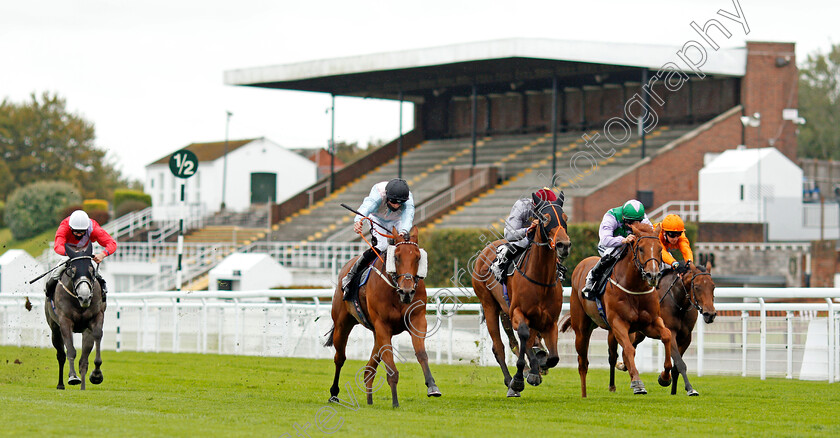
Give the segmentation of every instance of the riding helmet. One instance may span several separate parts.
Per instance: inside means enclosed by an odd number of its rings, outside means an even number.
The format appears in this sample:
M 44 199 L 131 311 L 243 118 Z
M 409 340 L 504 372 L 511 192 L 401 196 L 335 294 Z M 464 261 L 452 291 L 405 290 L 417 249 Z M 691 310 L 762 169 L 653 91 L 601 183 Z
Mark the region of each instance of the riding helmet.
M 665 231 L 681 232 L 685 231 L 685 226 L 683 220 L 678 215 L 674 214 L 668 214 L 663 220 L 661 224 L 662 230 Z
M 548 187 L 544 187 L 544 188 L 537 190 L 534 194 L 536 197 L 544 201 L 551 202 L 556 202 L 557 198 L 556 194 L 550 189 Z
M 645 218 L 645 212 L 644 207 L 640 201 L 633 199 L 631 199 L 624 204 L 622 208 L 622 215 L 625 220 L 640 221 Z
M 72 230 L 79 231 L 85 231 L 89 228 L 90 224 L 90 220 L 88 216 L 84 211 L 80 210 L 76 210 L 70 215 L 69 222 L 69 226 Z
M 387 200 L 401 204 L 405 202 L 409 199 L 409 187 L 406 181 L 398 178 L 394 178 L 388 182 L 385 189 Z

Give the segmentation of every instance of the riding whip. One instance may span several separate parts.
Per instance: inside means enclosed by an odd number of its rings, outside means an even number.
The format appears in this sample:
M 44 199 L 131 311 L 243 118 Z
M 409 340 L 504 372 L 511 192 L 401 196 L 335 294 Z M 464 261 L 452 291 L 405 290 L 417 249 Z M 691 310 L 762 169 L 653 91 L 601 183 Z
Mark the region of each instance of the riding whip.
M 30 281 L 29 280 L 29 284 L 33 284 L 35 282 L 39 280 L 59 267 L 67 263 L 69 260 L 62 262 L 57 265 L 51 269 L 42 274 Z
M 362 214 L 356 210 L 347 205 L 343 203 L 340 204 L 340 205 L 350 211 L 371 221 L 371 223 L 376 225 L 378 226 L 387 232 L 391 231 L 371 218 Z

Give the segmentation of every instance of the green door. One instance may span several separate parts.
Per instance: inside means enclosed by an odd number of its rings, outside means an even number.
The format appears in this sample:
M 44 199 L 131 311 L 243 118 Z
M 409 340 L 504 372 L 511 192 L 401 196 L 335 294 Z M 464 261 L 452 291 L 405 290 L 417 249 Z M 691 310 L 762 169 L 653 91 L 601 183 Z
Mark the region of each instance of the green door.
M 251 173 L 251 204 L 260 204 L 269 202 L 269 200 L 276 201 L 276 173 Z

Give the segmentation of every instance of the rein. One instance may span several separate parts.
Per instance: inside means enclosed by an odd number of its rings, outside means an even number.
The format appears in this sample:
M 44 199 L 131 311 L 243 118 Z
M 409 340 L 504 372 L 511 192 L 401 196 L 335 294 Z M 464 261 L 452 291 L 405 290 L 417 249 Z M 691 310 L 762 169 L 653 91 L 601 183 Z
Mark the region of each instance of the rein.
M 697 302 L 696 294 L 694 290 L 694 281 L 698 276 L 707 275 L 712 275 L 707 272 L 699 272 L 694 274 L 689 282 L 691 291 L 686 290 L 684 283 L 681 281 L 679 282 L 685 294 L 685 298 L 689 303 L 692 306 L 697 310 L 702 313 L 702 307 Z M 660 300 L 660 304 L 669 293 L 681 313 L 689 307 L 683 307 L 676 298 L 671 289 L 678 279 L 682 281 L 682 275 L 678 273 L 674 280 L 669 287 L 665 295 Z
M 637 240 L 631 243 L 634 264 L 639 272 L 644 272 L 644 266 L 652 260 L 657 261 L 656 257 L 652 257 L 644 261 L 644 263 L 639 262 L 638 255 L 638 246 L 641 240 L 646 238 L 651 239 L 659 239 L 655 236 L 637 236 Z M 624 287 L 614 280 L 612 274 L 609 278 L 610 283 L 617 287 L 625 293 L 635 295 L 644 295 L 649 294 L 656 290 L 656 288 L 652 286 L 649 290 L 643 291 L 632 291 Z

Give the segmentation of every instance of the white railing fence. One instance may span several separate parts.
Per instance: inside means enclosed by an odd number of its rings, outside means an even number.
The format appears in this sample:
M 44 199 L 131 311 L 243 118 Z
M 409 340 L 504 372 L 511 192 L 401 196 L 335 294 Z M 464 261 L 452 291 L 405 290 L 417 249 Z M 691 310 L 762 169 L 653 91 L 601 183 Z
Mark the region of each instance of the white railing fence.
M 176 292 L 110 293 L 106 315 L 103 349 L 153 352 L 188 352 L 318 358 L 331 358 L 334 350 L 322 346 L 331 324 L 330 309 L 331 289 L 275 290 L 240 292 Z M 698 321 L 691 346 L 684 356 L 691 374 L 717 374 L 836 381 L 840 378 L 840 289 L 816 288 L 769 289 L 765 288 L 717 288 L 717 312 L 728 311 L 735 316 L 719 316 L 710 326 Z M 481 365 L 496 366 L 487 330 L 480 321 L 480 304 L 465 302 L 473 296 L 470 288 L 456 289 L 429 289 L 427 350 L 434 363 L 455 363 L 474 360 Z M 34 309 L 25 310 L 23 295 L 0 295 L 0 344 L 51 348 L 41 297 L 33 301 Z M 637 365 L 642 372 L 660 371 L 664 353 L 659 342 L 646 340 L 637 348 Z M 347 350 L 348 358 L 367 359 L 374 343 L 369 331 L 358 328 L 351 334 Z M 606 331 L 595 330 L 591 344 L 589 366 L 607 368 Z M 562 366 L 576 367 L 574 335 L 561 332 L 558 344 Z M 403 358 L 413 358 L 410 334 L 395 336 L 393 345 Z M 821 302 L 801 303 L 790 299 L 813 298 Z M 564 314 L 569 312 L 568 297 L 564 301 Z M 514 359 L 508 351 L 508 364 L 514 364 Z
M 143 230 L 151 227 L 153 222 L 152 217 L 152 207 L 148 207 L 142 210 L 133 211 L 103 225 L 103 227 L 115 240 L 119 240 L 124 237 L 132 237 L 135 231 Z
M 699 222 L 699 201 L 678 200 L 680 201 L 669 201 L 648 213 L 648 217 L 652 223 L 660 222 L 667 214 L 677 214 L 686 222 Z

